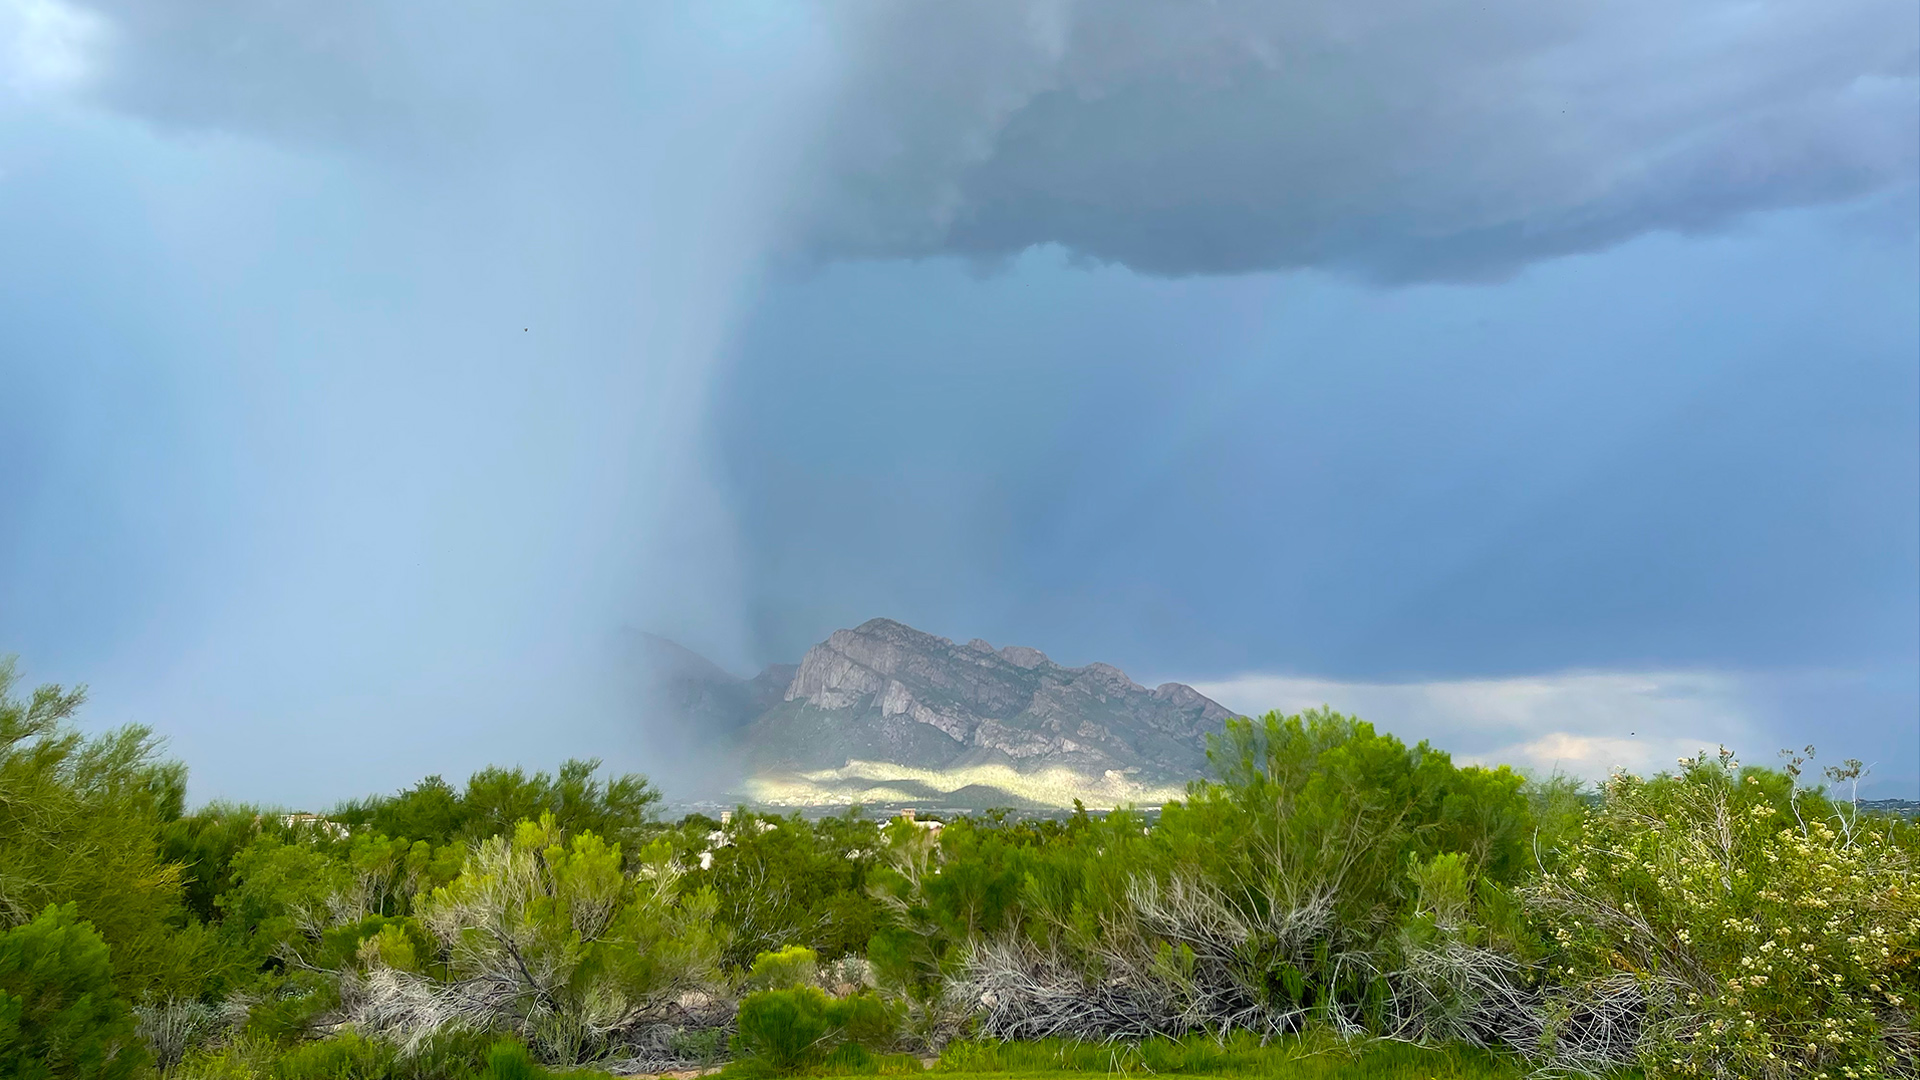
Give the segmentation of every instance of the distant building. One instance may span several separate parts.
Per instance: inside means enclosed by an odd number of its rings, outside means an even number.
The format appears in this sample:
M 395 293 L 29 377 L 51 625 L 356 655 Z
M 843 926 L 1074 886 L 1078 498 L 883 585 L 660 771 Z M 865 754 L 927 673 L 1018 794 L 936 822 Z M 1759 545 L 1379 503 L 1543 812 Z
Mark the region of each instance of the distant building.
M 709 850 L 702 851 L 699 858 L 700 869 L 708 869 L 712 867 L 715 851 L 721 848 L 732 846 L 732 811 L 721 811 L 720 819 L 721 828 L 708 833 L 706 840 Z M 756 832 L 764 833 L 777 828 L 777 822 L 762 819 L 754 822 Z
M 311 828 L 325 833 L 337 839 L 345 839 L 351 830 L 345 824 L 339 823 L 317 814 L 301 812 L 284 815 L 281 823 L 288 828 Z
M 937 820 L 921 821 L 917 819 L 916 810 L 912 808 L 904 808 L 899 815 L 899 819 L 917 826 L 933 835 L 937 835 L 944 827 L 943 823 Z

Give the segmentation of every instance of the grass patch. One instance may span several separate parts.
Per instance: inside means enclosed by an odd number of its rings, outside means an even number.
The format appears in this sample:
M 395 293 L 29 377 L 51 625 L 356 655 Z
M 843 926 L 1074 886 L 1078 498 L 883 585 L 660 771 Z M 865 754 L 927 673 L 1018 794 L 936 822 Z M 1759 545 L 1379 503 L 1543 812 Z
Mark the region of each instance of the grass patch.
M 1219 1040 L 1204 1037 L 1111 1044 L 1062 1041 L 1019 1043 L 974 1042 L 950 1044 L 934 1071 L 946 1076 L 982 1075 L 1002 1080 L 1097 1073 L 1147 1077 L 1157 1075 L 1283 1078 L 1287 1080 L 1521 1080 L 1527 1074 L 1519 1063 L 1493 1053 L 1465 1046 L 1429 1047 L 1379 1040 L 1343 1040 L 1324 1034 L 1276 1040 L 1265 1045 L 1247 1033 Z

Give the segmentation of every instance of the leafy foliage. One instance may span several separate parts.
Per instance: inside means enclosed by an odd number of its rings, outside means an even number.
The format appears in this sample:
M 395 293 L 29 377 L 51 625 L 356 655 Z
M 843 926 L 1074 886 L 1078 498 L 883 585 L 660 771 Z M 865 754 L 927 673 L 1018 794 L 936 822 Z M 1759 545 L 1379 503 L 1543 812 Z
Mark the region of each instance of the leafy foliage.
M 1422 874 L 1432 895 L 1443 873 L 1458 881 L 1457 906 L 1472 914 L 1509 908 L 1502 889 L 1521 874 L 1533 815 L 1522 778 L 1508 770 L 1462 769 L 1425 744 L 1411 748 L 1357 720 L 1325 711 L 1231 723 L 1213 749 L 1221 783 L 1196 785 L 1185 803 L 1166 806 L 1156 826 L 1123 811 L 1096 822 L 1083 813 L 1055 828 L 955 823 L 935 842 L 905 822 L 889 831 L 889 871 L 876 877 L 889 922 L 874 940 L 870 956 L 888 984 L 919 1004 L 915 1015 L 929 1036 L 959 1021 L 934 1016 L 942 1006 L 980 1015 L 986 1032 L 1001 1037 L 1137 1037 L 1250 1027 L 1273 1035 L 1319 1019 L 1345 1029 L 1427 1035 L 1436 1003 L 1403 973 L 1419 912 Z
M 1911 825 L 1891 818 L 1871 818 L 1797 788 L 1788 774 L 1746 769 L 1724 753 L 1684 760 L 1679 773 L 1648 780 L 1616 775 L 1556 868 L 1528 888 L 1529 905 L 1560 946 L 1556 975 L 1599 996 L 1624 979 L 1644 1004 L 1647 1034 L 1636 1047 L 1650 1075 L 1750 1077 L 1911 1075 L 1920 1068 L 1920 1042 L 1911 1025 L 1920 984 L 1920 841 Z
M 855 811 L 811 822 L 799 816 L 775 817 L 740 811 L 724 826 L 705 818 L 689 818 L 671 839 L 680 859 L 689 866 L 687 881 L 692 888 L 710 887 L 719 902 L 718 918 L 730 934 L 724 960 L 730 968 L 745 969 L 759 953 L 789 944 L 804 945 L 828 961 L 862 953 L 877 927 L 875 909 L 866 889 L 881 847 L 880 825 Z
M 757 989 L 790 989 L 815 985 L 819 974 L 817 953 L 802 946 L 788 946 L 774 951 L 763 953 L 756 957 L 748 976 L 748 983 Z
M 163 822 L 179 816 L 186 785 L 182 766 L 157 759 L 158 742 L 148 729 L 132 726 L 87 739 L 70 723 L 86 692 L 42 685 L 25 701 L 9 696 L 16 679 L 14 661 L 0 657 L 0 927 L 22 925 L 51 904 L 72 903 L 114 951 L 117 982 L 128 993 L 197 993 L 210 959 L 211 941 L 184 924 L 179 869 L 160 858 L 154 837 Z
M 763 990 L 748 995 L 741 1001 L 737 1021 L 739 1046 L 753 1059 L 775 1073 L 791 1073 L 822 1062 L 844 1044 L 871 1050 L 890 1041 L 895 1026 L 891 1013 L 876 995 L 862 993 L 836 999 L 814 986 L 796 986 L 791 988 Z
M 522 769 L 491 767 L 472 774 L 461 791 L 436 774 L 396 794 L 342 804 L 328 817 L 349 826 L 363 826 L 376 833 L 439 845 L 476 842 L 510 833 L 519 822 L 551 816 L 559 828 L 569 833 L 592 833 L 636 853 L 644 841 L 659 794 L 642 775 L 628 774 L 602 779 L 597 775 L 602 763 L 596 759 L 569 759 L 554 776 L 542 771 L 528 775 Z
M 669 844 L 657 841 L 641 852 L 637 873 L 623 873 L 620 848 L 586 832 L 567 838 L 550 814 L 536 822 L 522 822 L 511 837 L 493 837 L 476 848 L 457 878 L 421 901 L 421 920 L 447 950 L 453 992 L 494 1023 L 508 1023 L 554 1060 L 572 1063 L 606 1037 L 664 1009 L 681 995 L 708 986 L 716 976 L 721 942 L 714 929 L 715 901 L 707 890 L 681 894 Z
M 948 1046 L 944 1072 L 1131 1071 L 1280 1075 L 1511 1075 L 1516 1059 L 1564 1074 L 1785 1078 L 1920 1077 L 1920 835 L 1806 786 L 1801 755 L 1777 773 L 1703 755 L 1655 778 L 1616 777 L 1594 797 L 1563 781 L 1529 783 L 1509 770 L 1468 767 L 1328 710 L 1230 723 L 1211 749 L 1218 776 L 1150 818 L 1129 810 L 1036 822 L 996 813 L 944 823 L 738 814 L 654 823 L 655 792 L 640 776 L 601 777 L 597 761 L 570 761 L 554 774 L 484 769 L 459 790 L 435 777 L 398 794 L 345 805 L 328 819 L 223 803 L 183 813 L 184 774 L 139 727 L 86 738 L 71 723 L 83 694 L 48 686 L 19 701 L 9 663 L 0 680 L 0 1075 L 118 1077 L 144 1071 L 144 1042 L 169 1080 L 289 1080 L 325 1076 L 412 1080 L 531 1077 L 590 1060 L 655 1071 L 741 1054 L 732 1072 L 882 1073 L 919 1068 L 888 1045 Z M 1826 776 L 1839 785 L 1859 777 L 1852 762 Z
M 281 1056 L 275 1067 L 276 1080 L 386 1080 L 392 1074 L 397 1052 L 393 1046 L 349 1032 L 294 1047 Z
M 78 919 L 74 904 L 50 906 L 31 922 L 0 934 L 0 1075 L 28 1080 L 119 1080 L 137 1075 L 147 1062 L 147 1054 L 135 1038 L 135 1023 L 126 1003 L 115 997 L 107 945 L 90 925 Z

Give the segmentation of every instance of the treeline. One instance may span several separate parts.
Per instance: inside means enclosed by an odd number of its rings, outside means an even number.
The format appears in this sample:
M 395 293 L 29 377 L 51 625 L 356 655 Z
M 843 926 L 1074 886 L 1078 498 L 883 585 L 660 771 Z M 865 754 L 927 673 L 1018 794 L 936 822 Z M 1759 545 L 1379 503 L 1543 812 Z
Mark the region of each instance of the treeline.
M 1131 811 L 1032 822 L 990 813 L 934 824 L 848 814 L 816 821 L 751 813 L 661 821 L 649 783 L 571 761 L 552 774 L 488 768 L 457 787 L 437 777 L 315 817 L 240 805 L 184 806 L 185 772 L 139 727 L 87 738 L 71 722 L 82 695 L 49 687 L 19 697 L 10 664 L 0 669 L 0 1077 L 507 1077 L 579 1065 L 640 1072 L 734 1060 L 734 1072 L 872 1069 L 875 1054 L 935 1049 L 956 1040 L 1268 1039 L 1302 1032 L 1487 1048 L 1534 1070 L 1591 1075 L 1850 1078 L 1920 1076 L 1920 881 L 1915 828 L 1824 795 L 1804 755 L 1767 770 L 1704 753 L 1655 778 L 1617 776 L 1596 791 L 1475 767 L 1326 710 L 1231 723 L 1211 749 L 1216 775 L 1150 821 Z

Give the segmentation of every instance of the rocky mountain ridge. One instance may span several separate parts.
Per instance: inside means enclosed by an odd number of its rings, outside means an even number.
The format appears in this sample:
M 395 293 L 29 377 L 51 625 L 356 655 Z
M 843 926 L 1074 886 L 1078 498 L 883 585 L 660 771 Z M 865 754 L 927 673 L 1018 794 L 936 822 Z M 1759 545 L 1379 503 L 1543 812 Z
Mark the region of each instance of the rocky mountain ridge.
M 710 730 L 735 731 L 747 791 L 765 801 L 802 802 L 909 799 L 978 786 L 982 798 L 1049 804 L 1072 800 L 1075 789 L 1112 801 L 1152 801 L 1205 772 L 1207 736 L 1220 730 L 1232 713 L 1184 684 L 1166 683 L 1149 690 L 1109 664 L 1063 667 L 1038 650 L 1022 646 L 995 647 L 979 638 L 962 645 L 888 619 L 873 619 L 852 629 L 838 630 L 810 650 L 797 667 L 777 665 L 750 680 L 733 677 L 664 639 L 652 639 L 670 677 L 657 679 L 659 703 Z
M 781 701 L 748 729 L 753 760 L 763 767 L 835 768 L 884 748 L 909 750 L 907 765 L 946 767 L 992 764 L 1064 766 L 1096 776 L 1112 770 L 1163 779 L 1188 778 L 1205 769 L 1205 735 L 1218 731 L 1232 713 L 1184 685 L 1171 683 L 1149 690 L 1103 662 L 1067 669 L 1037 650 L 1019 645 L 998 649 L 978 638 L 963 646 L 887 619 L 874 619 L 852 630 L 839 630 L 808 652 Z

